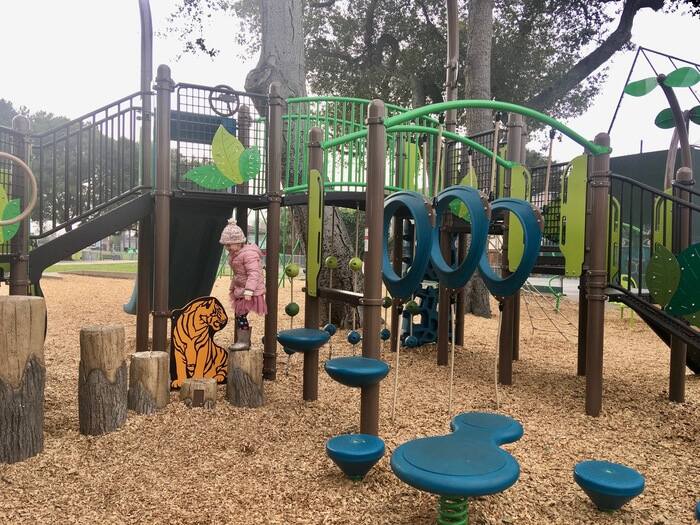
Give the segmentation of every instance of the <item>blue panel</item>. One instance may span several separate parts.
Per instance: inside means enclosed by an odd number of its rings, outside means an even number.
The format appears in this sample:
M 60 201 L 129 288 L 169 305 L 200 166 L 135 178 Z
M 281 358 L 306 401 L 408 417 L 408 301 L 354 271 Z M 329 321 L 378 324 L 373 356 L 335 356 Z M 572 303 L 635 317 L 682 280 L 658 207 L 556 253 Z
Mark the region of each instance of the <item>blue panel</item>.
M 211 144 L 213 137 L 220 125 L 224 127 L 230 134 L 236 135 L 237 129 L 237 122 L 234 118 L 177 111 L 171 111 L 171 140 L 176 141 L 204 144 Z

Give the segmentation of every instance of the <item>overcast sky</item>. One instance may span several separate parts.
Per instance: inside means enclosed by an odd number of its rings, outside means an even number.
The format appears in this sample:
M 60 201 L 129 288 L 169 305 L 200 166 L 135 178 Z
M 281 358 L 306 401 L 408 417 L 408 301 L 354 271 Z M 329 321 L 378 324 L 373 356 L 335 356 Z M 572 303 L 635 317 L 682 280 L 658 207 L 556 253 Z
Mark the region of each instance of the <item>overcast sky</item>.
M 5 50 L 1 58 L 0 97 L 11 100 L 16 106 L 25 105 L 33 111 L 41 109 L 74 118 L 139 89 L 140 27 L 138 0 L 1 0 L 2 39 Z M 168 63 L 171 67 L 174 80 L 211 85 L 224 83 L 242 89 L 246 74 L 255 65 L 256 57 L 244 62 L 238 57 L 232 38 L 237 26 L 229 17 L 221 16 L 213 21 L 207 35 L 208 43 L 222 50 L 216 58 L 189 55 L 176 62 L 181 46 L 175 38 L 156 38 L 154 45 L 154 64 Z M 626 96 L 612 132 L 613 155 L 638 152 L 643 139 L 645 151 L 667 149 L 671 132 L 656 129 L 652 122 L 657 112 L 667 106 L 659 89 L 651 95 L 637 99 Z M 646 9 L 636 16 L 633 32 L 633 43 L 700 63 L 700 49 L 696 44 L 700 29 L 700 20 L 679 14 L 669 15 L 657 14 Z M 610 64 L 608 80 L 589 111 L 584 115 L 566 124 L 591 140 L 597 132 L 607 130 L 635 52 L 617 53 Z M 167 17 L 172 11 L 176 0 L 151 0 L 154 31 L 163 30 Z M 566 139 L 555 144 L 555 158 L 565 160 L 579 153 L 580 147 Z M 687 89 L 678 94 L 684 109 L 699 104 Z M 644 61 L 640 60 L 632 79 L 654 75 Z M 669 72 L 674 67 L 657 57 L 654 64 L 659 72 Z M 700 142 L 698 126 L 691 128 L 691 142 Z

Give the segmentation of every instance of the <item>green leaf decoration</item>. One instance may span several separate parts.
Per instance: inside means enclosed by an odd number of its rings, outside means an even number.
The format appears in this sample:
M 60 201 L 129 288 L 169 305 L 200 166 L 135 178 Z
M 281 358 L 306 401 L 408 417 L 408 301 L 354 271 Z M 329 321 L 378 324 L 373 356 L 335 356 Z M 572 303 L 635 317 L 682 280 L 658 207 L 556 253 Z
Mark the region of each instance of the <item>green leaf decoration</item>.
M 225 177 L 221 171 L 214 165 L 206 165 L 192 169 L 185 174 L 185 179 L 190 180 L 207 189 L 214 190 L 226 189 L 234 185 L 234 184 L 229 178 Z
M 679 285 L 677 290 L 666 307 L 666 311 L 671 314 L 676 316 L 681 317 L 700 311 L 700 243 L 690 246 L 682 252 L 676 256 L 681 272 Z
M 7 220 L 15 217 L 19 215 L 21 211 L 20 208 L 20 199 L 13 199 L 7 203 L 2 211 L 2 220 Z M 6 242 L 13 238 L 19 230 L 20 222 L 16 222 L 16 223 L 8 225 L 2 227 L 2 233 L 3 241 Z
M 245 148 L 237 138 L 220 125 L 215 134 L 212 141 L 212 156 L 215 164 L 221 174 L 235 184 L 239 184 L 244 182 L 239 166 L 239 160 Z
M 629 95 L 637 97 L 643 96 L 649 93 L 658 85 L 656 77 L 652 77 L 629 83 L 624 89 L 624 92 Z
M 700 125 L 700 106 L 694 106 L 689 112 L 689 120 L 698 125 Z
M 668 87 L 676 88 L 685 87 L 690 87 L 696 84 L 700 81 L 700 73 L 693 67 L 682 67 L 674 71 L 667 75 L 663 82 Z
M 654 301 L 662 307 L 667 305 L 677 290 L 681 275 L 680 266 L 674 254 L 663 245 L 656 243 L 653 254 L 648 264 L 646 272 L 646 282 L 650 293 Z
M 654 121 L 656 126 L 662 129 L 671 129 L 675 127 L 675 121 L 673 117 L 673 114 L 670 108 L 667 108 L 658 113 Z
M 459 200 L 453 199 L 448 206 L 451 212 L 462 220 L 469 222 L 470 218 L 469 212 L 467 206 Z M 472 167 L 467 175 L 460 180 L 460 185 L 472 187 L 478 189 L 478 182 L 475 170 Z
M 241 155 L 239 161 L 239 170 L 244 182 L 255 178 L 260 173 L 261 163 L 261 156 L 257 147 L 252 147 L 245 150 Z

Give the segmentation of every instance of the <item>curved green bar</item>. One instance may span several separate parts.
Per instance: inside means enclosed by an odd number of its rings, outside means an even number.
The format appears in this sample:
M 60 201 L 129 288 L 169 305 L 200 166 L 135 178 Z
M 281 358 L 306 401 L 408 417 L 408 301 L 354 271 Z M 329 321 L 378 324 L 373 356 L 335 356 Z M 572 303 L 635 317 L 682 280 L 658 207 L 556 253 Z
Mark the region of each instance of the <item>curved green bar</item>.
M 594 156 L 610 153 L 611 148 L 598 145 L 586 139 L 571 129 L 551 117 L 532 109 L 510 103 L 488 100 L 457 100 L 434 104 L 411 110 L 383 120 L 385 127 L 390 128 L 426 115 L 454 109 L 470 108 L 483 109 L 493 109 L 520 114 L 542 122 L 556 129 L 585 148 Z M 322 144 L 323 150 L 332 147 L 364 137 L 367 133 L 366 129 L 327 141 Z
M 591 142 L 555 119 L 537 111 L 526 107 L 510 103 L 492 100 L 480 100 L 458 100 L 438 103 L 414 109 L 401 114 L 385 119 L 384 123 L 387 128 L 433 113 L 440 113 L 448 110 L 468 108 L 487 109 L 493 109 L 513 113 L 517 113 L 544 123 L 556 129 L 588 150 L 595 156 L 610 153 L 612 149 Z
M 436 135 L 442 134 L 443 137 L 462 143 L 489 157 L 494 157 L 493 152 L 479 143 L 471 139 L 452 132 L 443 130 L 441 133 L 439 129 L 413 125 L 397 125 L 386 129 L 387 133 L 400 132 L 407 132 L 426 133 Z M 507 169 L 511 169 L 519 164 L 516 162 L 509 161 L 497 155 L 494 160 L 501 166 Z

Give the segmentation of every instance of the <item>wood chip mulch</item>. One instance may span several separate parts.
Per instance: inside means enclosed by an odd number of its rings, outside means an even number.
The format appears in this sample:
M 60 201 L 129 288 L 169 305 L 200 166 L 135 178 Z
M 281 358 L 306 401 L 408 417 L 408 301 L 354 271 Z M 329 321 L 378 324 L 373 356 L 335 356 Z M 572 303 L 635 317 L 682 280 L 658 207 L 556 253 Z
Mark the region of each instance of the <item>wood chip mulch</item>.
M 121 311 L 131 292 L 131 281 L 80 276 L 68 276 L 43 282 L 49 322 L 46 350 L 45 452 L 25 462 L 0 466 L 0 523 L 339 524 L 434 524 L 437 498 L 401 483 L 390 470 L 389 456 L 398 445 L 415 437 L 448 433 L 448 367 L 435 366 L 435 345 L 401 352 L 400 381 L 396 419 L 390 419 L 394 372 L 382 383 L 380 434 L 387 444 L 387 454 L 360 484 L 346 479 L 325 455 L 325 441 L 336 434 L 359 431 L 359 392 L 334 382 L 320 369 L 319 401 L 308 404 L 301 399 L 302 356 L 293 356 L 286 371 L 286 354 L 279 352 L 277 381 L 265 383 L 266 406 L 258 409 L 239 409 L 227 404 L 220 386 L 215 410 L 187 409 L 172 392 L 170 406 L 153 416 L 139 416 L 130 411 L 126 425 L 112 434 L 90 438 L 78 434 L 77 386 L 80 326 L 91 324 L 124 323 L 129 349 L 133 352 L 135 319 Z M 700 376 L 687 376 L 687 402 L 675 405 L 667 401 L 669 350 L 641 320 L 621 321 L 618 307 L 610 305 L 606 315 L 604 407 L 600 418 L 589 418 L 583 414 L 585 378 L 576 376 L 576 330 L 561 324 L 569 341 L 554 331 L 538 306 L 530 304 L 530 313 L 540 331 L 533 333 L 527 311 L 522 307 L 520 360 L 514 363 L 514 386 L 500 387 L 500 411 L 519 420 L 526 430 L 523 439 L 505 447 L 521 464 L 521 479 L 504 493 L 471 501 L 470 514 L 472 524 L 692 524 L 694 503 L 700 496 Z M 495 410 L 494 370 L 497 318 L 487 319 L 467 316 L 465 346 L 455 354 L 454 413 L 470 410 Z M 593 458 L 620 462 L 639 470 L 647 480 L 643 494 L 615 514 L 599 513 L 573 481 L 572 469 L 578 461 Z M 341 330 L 331 345 L 335 356 L 353 354 Z M 280 327 L 289 326 L 282 308 L 289 301 L 288 288 L 280 290 Z M 577 303 L 564 301 L 562 310 L 568 319 L 577 320 Z M 259 345 L 264 320 L 251 315 L 255 342 Z M 214 293 L 226 304 L 226 277 L 216 282 Z M 216 337 L 225 347 L 231 340 L 233 322 Z M 394 354 L 385 349 L 383 356 L 393 366 Z M 321 367 L 330 349 L 321 350 Z M 294 299 L 304 306 L 300 292 Z

